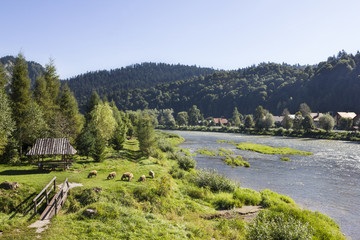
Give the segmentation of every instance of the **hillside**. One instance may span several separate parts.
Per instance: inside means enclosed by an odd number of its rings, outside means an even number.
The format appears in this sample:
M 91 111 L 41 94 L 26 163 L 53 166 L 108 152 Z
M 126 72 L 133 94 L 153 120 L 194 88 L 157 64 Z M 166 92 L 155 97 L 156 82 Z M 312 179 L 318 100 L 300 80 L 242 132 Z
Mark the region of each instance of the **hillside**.
M 36 79 L 40 74 L 44 73 L 45 70 L 43 66 L 40 64 L 33 61 L 27 61 L 28 65 L 28 68 L 29 76 L 31 80 L 31 85 L 33 88 Z M 6 57 L 1 57 L 0 60 L 1 63 L 5 69 L 9 80 L 11 79 L 13 67 L 15 62 L 15 57 L 11 56 L 4 56 Z
M 351 111 L 360 112 L 360 106 L 356 103 L 360 102 L 360 53 L 353 56 L 341 51 L 337 57 L 329 57 L 327 61 L 320 63 L 316 66 L 307 66 L 306 68 L 270 63 L 232 71 L 222 71 L 203 77 L 199 77 L 182 81 L 162 84 L 147 89 L 126 91 L 113 91 L 108 93 L 108 99 L 114 99 L 120 109 L 128 109 L 135 110 L 139 108 L 173 108 L 175 112 L 187 110 L 193 105 L 197 105 L 205 116 L 220 116 L 231 117 L 234 107 L 238 108 L 241 113 L 245 114 L 252 113 L 258 105 L 262 105 L 275 114 L 281 114 L 284 108 L 288 108 L 292 112 L 298 111 L 300 103 L 306 102 L 313 111 L 325 112 L 330 111 Z
M 123 90 L 126 90 L 138 88 L 149 88 L 161 83 L 172 82 L 183 80 L 202 75 L 212 74 L 215 70 L 208 68 L 204 68 L 193 66 L 179 65 L 181 64 L 174 65 L 162 63 L 142 63 L 111 70 L 105 70 L 85 73 L 72 78 L 68 79 L 68 84 L 78 101 L 81 110 L 95 89 L 101 97 Z

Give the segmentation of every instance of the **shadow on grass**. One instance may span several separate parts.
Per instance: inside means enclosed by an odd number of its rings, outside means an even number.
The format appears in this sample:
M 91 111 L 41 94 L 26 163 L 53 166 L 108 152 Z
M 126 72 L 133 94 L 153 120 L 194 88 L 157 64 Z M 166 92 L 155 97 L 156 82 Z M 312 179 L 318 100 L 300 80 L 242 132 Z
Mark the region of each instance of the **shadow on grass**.
M 39 174 L 46 174 L 52 172 L 48 170 L 31 169 L 28 170 L 7 170 L 0 172 L 0 175 L 22 175 Z
M 128 149 L 125 149 L 125 151 L 123 151 L 120 153 L 120 157 L 123 158 L 124 158 L 130 161 L 135 163 L 143 156 L 140 150 L 136 151 Z

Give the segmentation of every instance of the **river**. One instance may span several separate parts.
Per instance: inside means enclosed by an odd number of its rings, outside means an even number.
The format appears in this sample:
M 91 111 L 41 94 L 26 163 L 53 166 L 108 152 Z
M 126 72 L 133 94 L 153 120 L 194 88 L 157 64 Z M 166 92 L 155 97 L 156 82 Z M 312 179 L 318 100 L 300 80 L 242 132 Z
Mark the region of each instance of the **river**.
M 189 149 L 192 153 L 199 149 L 207 148 L 213 150 L 224 148 L 233 150 L 236 155 L 241 155 L 251 164 L 251 168 L 238 167 L 234 168 L 223 163 L 219 157 L 213 157 L 197 154 L 195 158 L 197 162 L 197 168 L 214 168 L 235 181 L 240 182 L 242 187 L 258 190 L 268 189 L 289 196 L 305 208 L 323 213 L 334 219 L 340 226 L 344 234 L 354 240 L 360 238 L 360 144 L 352 142 L 328 140 L 323 140 L 266 136 L 256 136 L 228 133 L 216 133 L 181 131 L 168 131 L 181 135 L 186 141 L 178 146 Z M 249 142 L 278 147 L 287 147 L 315 153 L 314 155 L 306 156 L 289 156 L 292 161 L 286 162 L 281 161 L 279 155 L 267 155 L 249 151 L 237 150 L 234 145 L 217 143 L 218 140 L 232 140 L 237 143 L 244 142 Z

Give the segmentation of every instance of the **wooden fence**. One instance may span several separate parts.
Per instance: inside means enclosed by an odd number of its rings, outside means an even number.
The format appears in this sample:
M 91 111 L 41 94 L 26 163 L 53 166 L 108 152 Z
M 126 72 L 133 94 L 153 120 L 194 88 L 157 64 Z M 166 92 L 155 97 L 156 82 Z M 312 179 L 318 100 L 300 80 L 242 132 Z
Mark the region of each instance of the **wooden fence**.
M 56 191 L 56 175 L 47 185 L 33 200 L 34 206 L 34 214 L 36 214 L 38 210 L 38 206 L 46 199 L 47 206 L 49 203 L 49 195 L 53 190 Z M 42 196 L 43 196 L 39 201 L 38 199 Z M 48 190 L 49 186 L 51 188 Z

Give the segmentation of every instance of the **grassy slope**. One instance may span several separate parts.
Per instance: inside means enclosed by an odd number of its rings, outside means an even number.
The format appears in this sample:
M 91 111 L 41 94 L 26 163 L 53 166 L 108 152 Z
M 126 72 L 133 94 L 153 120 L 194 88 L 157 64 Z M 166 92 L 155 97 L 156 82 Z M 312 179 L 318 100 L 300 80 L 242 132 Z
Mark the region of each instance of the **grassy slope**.
M 6 181 L 18 181 L 21 185 L 20 189 L 13 193 L 1 190 L 0 199 L 0 227 L 3 232 L 3 239 L 33 239 L 38 235 L 43 239 L 158 239 L 184 239 L 188 238 L 199 239 L 245 239 L 248 224 L 239 219 L 226 220 L 222 219 L 207 220 L 200 217 L 204 213 L 214 213 L 217 205 L 233 204 L 234 200 L 243 205 L 253 202 L 264 205 L 274 212 L 278 211 L 288 213 L 305 222 L 311 221 L 320 224 L 319 229 L 324 226 L 318 235 L 323 236 L 323 232 L 333 232 L 334 239 L 343 238 L 336 224 L 321 214 L 302 211 L 287 197 L 275 194 L 267 190 L 260 195 L 254 191 L 243 193 L 212 193 L 207 189 L 199 188 L 188 181 L 188 177 L 177 179 L 172 178 L 168 172 L 173 167 L 177 168 L 177 163 L 169 158 L 170 154 L 160 153 L 156 159 L 141 157 L 136 140 L 126 142 L 125 149 L 117 153 L 110 150 L 107 160 L 102 163 L 96 163 L 80 157 L 70 170 L 45 173 L 36 171 L 33 166 L 27 166 L 17 167 L 0 165 L 0 182 Z M 61 214 L 53 218 L 49 228 L 41 234 L 36 234 L 34 229 L 26 228 L 39 217 L 31 218 L 30 214 L 17 213 L 9 210 L 5 212 L 4 207 L 10 203 L 16 206 L 32 193 L 38 192 L 56 175 L 59 183 L 68 177 L 70 182 L 83 183 L 84 187 L 71 190 L 70 194 Z M 155 171 L 156 179 L 147 178 L 146 183 L 135 182 L 143 174 L 148 175 L 149 170 Z M 131 171 L 134 175 L 134 180 L 130 182 L 120 181 L 122 172 Z M 97 214 L 91 218 L 85 217 L 82 212 L 88 208 L 97 209 Z M 105 180 L 110 171 L 115 171 L 119 174 L 115 180 Z M 90 170 L 98 170 L 98 177 L 88 179 L 87 175 Z M 28 200 L 21 205 L 21 209 L 26 209 L 32 199 Z M 100 193 L 96 193 L 91 189 L 95 187 L 103 189 Z M 182 139 L 170 138 L 171 143 L 178 143 Z M 185 172 L 186 176 L 194 175 L 196 171 Z M 89 189 L 90 195 L 84 195 Z M 8 198 L 9 194 L 13 194 L 13 198 Z

